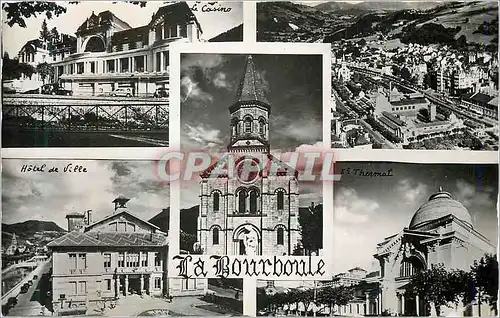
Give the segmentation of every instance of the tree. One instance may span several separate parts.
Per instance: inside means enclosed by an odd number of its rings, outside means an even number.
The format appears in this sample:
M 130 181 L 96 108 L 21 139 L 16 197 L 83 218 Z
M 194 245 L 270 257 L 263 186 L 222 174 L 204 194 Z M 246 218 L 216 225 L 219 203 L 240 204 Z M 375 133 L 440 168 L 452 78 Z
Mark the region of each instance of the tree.
M 46 19 L 44 19 L 41 26 L 40 33 L 40 39 L 44 41 L 49 41 L 50 39 L 50 33 L 48 28 Z
M 322 222 L 323 216 L 323 206 L 320 204 L 313 207 L 302 213 L 299 213 L 299 221 L 301 236 L 300 242 L 302 247 L 308 252 L 318 251 L 319 249 L 323 248 L 322 242 L 323 232 L 323 226 Z
M 22 1 L 24 2 L 11 2 L 2 4 L 2 8 L 6 13 L 6 20 L 7 24 L 11 27 L 15 25 L 22 27 L 26 27 L 26 23 L 25 19 L 32 17 L 36 17 L 38 13 L 39 14 L 45 14 L 46 18 L 50 19 L 54 16 L 58 16 L 66 12 L 66 7 L 60 5 L 55 2 L 38 1 L 30 2 Z
M 320 303 L 328 305 L 330 310 L 330 315 L 334 316 L 333 315 L 333 307 L 336 305 L 340 306 L 347 305 L 354 297 L 354 291 L 351 287 L 340 285 L 342 286 L 336 286 L 334 287 L 328 286 L 321 289 L 318 294 L 318 300 Z
M 418 295 L 427 303 L 434 307 L 438 316 L 440 315 L 440 310 L 441 306 L 448 306 L 449 301 L 457 304 L 461 300 L 463 301 L 471 297 L 470 289 L 472 285 L 472 281 L 468 273 L 459 270 L 451 271 L 447 271 L 443 264 L 433 264 L 430 269 L 424 270 L 417 273 L 411 278 L 406 290 L 411 294 Z
M 498 290 L 499 286 L 498 279 L 499 272 L 498 271 L 498 263 L 496 255 L 487 254 L 481 258 L 479 262 L 476 260 L 471 268 L 471 272 L 475 283 L 480 295 L 480 299 L 488 302 L 491 308 L 495 309 L 495 315 L 497 315 L 497 310 Z
M 60 35 L 56 27 L 53 27 L 50 31 L 50 42 L 53 44 L 57 43 L 59 41 Z
M 46 62 L 42 62 L 44 63 L 39 63 L 36 68 L 36 72 L 40 75 L 41 78 L 44 83 L 45 83 L 46 78 L 47 79 L 51 80 L 54 74 L 54 69 Z

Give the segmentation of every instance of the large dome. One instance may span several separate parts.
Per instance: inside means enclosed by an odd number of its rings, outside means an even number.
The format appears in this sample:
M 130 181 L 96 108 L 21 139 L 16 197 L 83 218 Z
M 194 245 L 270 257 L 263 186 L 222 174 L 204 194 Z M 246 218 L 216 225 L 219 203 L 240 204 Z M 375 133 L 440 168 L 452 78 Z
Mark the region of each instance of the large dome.
M 470 214 L 466 208 L 460 202 L 453 200 L 450 193 L 444 191 L 440 188 L 438 192 L 430 196 L 428 201 L 419 208 L 414 215 L 410 223 L 409 228 L 412 229 L 429 222 L 446 216 L 451 215 L 470 225 L 472 228 L 472 219 Z

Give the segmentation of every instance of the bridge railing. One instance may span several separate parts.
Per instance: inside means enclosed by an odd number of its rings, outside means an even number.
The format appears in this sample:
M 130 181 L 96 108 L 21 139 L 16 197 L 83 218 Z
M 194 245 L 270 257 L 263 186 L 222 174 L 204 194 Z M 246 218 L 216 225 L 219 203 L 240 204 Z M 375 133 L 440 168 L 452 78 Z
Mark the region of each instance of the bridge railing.
M 124 99 L 120 100 L 107 98 L 78 98 L 74 99 L 66 98 L 9 97 L 4 97 L 2 111 L 4 126 L 30 129 L 53 130 L 96 131 L 168 131 L 169 115 L 169 105 L 167 100 L 135 99 Z

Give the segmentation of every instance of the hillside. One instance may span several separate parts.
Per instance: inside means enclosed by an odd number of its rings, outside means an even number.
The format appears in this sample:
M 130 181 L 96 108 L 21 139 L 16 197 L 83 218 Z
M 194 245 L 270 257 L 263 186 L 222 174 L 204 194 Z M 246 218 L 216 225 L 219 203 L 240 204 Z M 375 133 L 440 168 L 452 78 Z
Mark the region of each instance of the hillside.
M 330 12 L 337 14 L 355 15 L 359 15 L 367 13 L 371 11 L 397 11 L 402 10 L 423 9 L 427 9 L 436 6 L 436 2 L 402 2 L 404 1 L 399 2 L 393 1 L 394 2 L 384 1 L 379 2 L 377 1 L 369 1 L 367 2 L 352 3 L 346 2 L 327 2 L 316 5 L 314 8 L 320 10 Z
M 21 223 L 7 224 L 2 224 L 2 233 L 15 233 L 18 238 L 31 238 L 35 233 L 42 232 L 50 231 L 57 232 L 67 232 L 59 226 L 54 222 L 50 221 L 44 221 L 30 220 Z
M 180 216 L 180 227 L 181 231 L 191 234 L 196 235 L 197 231 L 197 221 L 199 208 L 198 204 L 188 209 L 181 209 Z M 166 208 L 161 212 L 150 219 L 149 222 L 159 227 L 163 231 L 167 232 L 169 230 L 170 216 L 170 208 Z
M 243 24 L 241 24 L 237 26 L 210 39 L 209 42 L 236 42 L 243 41 Z

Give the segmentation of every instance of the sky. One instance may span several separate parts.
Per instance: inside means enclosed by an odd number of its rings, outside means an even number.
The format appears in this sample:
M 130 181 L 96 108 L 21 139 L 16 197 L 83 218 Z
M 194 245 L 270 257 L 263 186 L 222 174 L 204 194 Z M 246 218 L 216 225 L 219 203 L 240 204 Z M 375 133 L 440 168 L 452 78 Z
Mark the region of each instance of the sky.
M 341 180 L 334 184 L 334 210 L 335 216 L 334 233 L 334 272 L 344 272 L 351 268 L 358 266 L 368 270 L 378 270 L 377 263 L 373 257 L 377 243 L 382 242 L 384 238 L 397 233 L 409 225 L 411 218 L 421 205 L 427 202 L 429 197 L 441 187 L 452 195 L 452 198 L 462 203 L 468 210 L 472 217 L 474 228 L 484 235 L 496 246 L 498 238 L 497 204 L 498 188 L 498 165 L 411 164 L 391 163 L 351 163 L 343 162 L 336 164 L 335 168 L 338 174 L 343 169 L 352 169 L 360 168 L 365 170 L 383 172 L 393 168 L 393 177 L 377 178 L 370 178 L 343 174 Z
M 147 220 L 159 213 L 165 208 L 169 207 L 170 187 L 161 183 L 156 176 L 156 162 L 144 161 L 126 161 L 92 160 L 73 161 L 61 160 L 36 160 L 4 159 L 2 163 L 2 223 L 8 224 L 32 220 L 53 221 L 63 229 L 67 230 L 66 214 L 74 212 L 80 213 L 92 209 L 93 220 L 96 221 L 114 212 L 114 206 L 111 202 L 121 194 L 130 199 L 128 206 L 130 212 L 135 215 Z M 46 165 L 45 173 L 21 172 L 21 167 L 26 164 Z M 64 173 L 63 169 L 68 163 L 85 166 L 88 173 Z M 51 167 L 59 167 L 59 173 L 47 173 Z
M 138 5 L 135 5 L 123 2 L 101 1 L 82 1 L 77 4 L 69 4 L 67 1 L 58 3 L 67 7 L 67 13 L 58 16 L 46 21 L 50 30 L 54 26 L 62 33 L 74 35 L 78 27 L 91 15 L 93 11 L 97 14 L 106 10 L 110 10 L 119 18 L 123 20 L 133 27 L 137 27 L 145 25 L 149 23 L 153 14 L 161 7 L 172 1 L 148 1 L 146 7 L 142 8 Z M 232 9 L 228 12 L 204 12 L 200 9 L 194 13 L 201 25 L 203 32 L 202 38 L 206 40 L 210 39 L 215 36 L 243 23 L 243 6 L 242 2 L 219 2 L 214 5 L 215 8 L 222 6 Z M 18 26 L 9 27 L 4 21 L 3 28 L 3 49 L 2 54 L 5 50 L 11 56 L 17 56 L 20 49 L 27 41 L 38 38 L 40 27 L 46 15 L 42 14 L 25 20 L 27 25 L 25 29 Z M 187 1 L 188 4 L 191 8 L 197 1 Z M 5 11 L 2 11 L 2 16 L 5 20 Z
M 266 94 L 271 106 L 269 130 L 271 150 L 283 152 L 294 151 L 300 146 L 317 144 L 322 138 L 322 100 L 323 94 L 322 71 L 322 55 L 293 55 L 261 54 L 252 56 L 256 67 L 263 78 Z M 202 149 L 223 152 L 227 150 L 230 128 L 230 115 L 228 109 L 236 99 L 236 90 L 243 76 L 246 54 L 181 54 L 181 148 L 186 149 Z
M 322 138 L 322 55 L 284 55 L 260 54 L 252 55 L 257 70 L 263 79 L 267 98 L 271 105 L 269 134 L 272 153 L 287 153 L 311 147 L 320 147 Z M 236 100 L 236 90 L 243 76 L 246 55 L 240 54 L 181 54 L 181 148 L 185 151 L 196 150 L 219 154 L 226 152 L 229 139 L 230 121 L 229 107 Z M 301 206 L 309 206 L 311 202 L 322 202 L 322 184 L 301 182 L 299 199 Z M 187 208 L 199 204 L 199 180 L 182 181 L 181 208 Z

